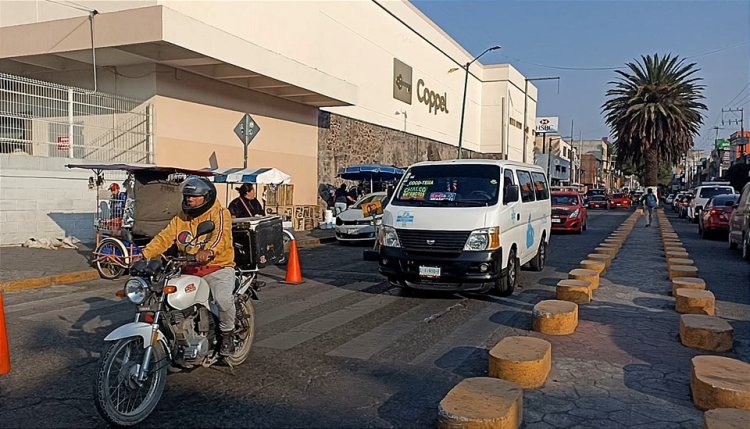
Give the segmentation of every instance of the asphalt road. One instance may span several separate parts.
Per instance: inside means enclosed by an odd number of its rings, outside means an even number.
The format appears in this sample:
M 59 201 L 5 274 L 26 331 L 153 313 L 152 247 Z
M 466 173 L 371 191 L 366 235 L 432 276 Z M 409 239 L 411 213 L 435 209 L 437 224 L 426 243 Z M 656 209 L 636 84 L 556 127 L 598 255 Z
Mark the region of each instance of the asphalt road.
M 589 230 L 582 234 L 553 235 L 547 267 L 541 272 L 522 271 L 521 286 L 509 299 L 485 295 L 437 294 L 404 295 L 387 284 L 377 272 L 375 263 L 361 260 L 364 247 L 333 244 L 300 251 L 305 284 L 292 286 L 273 283 L 283 278 L 284 272 L 276 268 L 266 270 L 268 286 L 260 291 L 261 300 L 256 303 L 256 341 L 249 361 L 237 368 L 217 367 L 169 375 L 163 400 L 143 427 L 435 427 L 438 402 L 461 378 L 486 375 L 487 350 L 507 335 L 529 335 L 532 305 L 542 299 L 554 299 L 554 284 L 579 262 L 631 212 L 627 211 L 590 212 Z M 12 373 L 0 379 L 0 427 L 99 427 L 105 425 L 92 404 L 92 382 L 105 334 L 132 318 L 132 306 L 113 296 L 121 282 L 96 281 L 82 284 L 6 294 L 5 301 L 12 355 Z M 700 427 L 701 414 L 681 398 L 677 402 L 631 386 L 630 402 L 604 403 L 619 389 L 627 390 L 627 376 L 613 387 L 585 382 L 591 389 L 574 386 L 577 379 L 587 379 L 587 363 L 581 359 L 560 360 L 543 391 L 526 393 L 524 408 L 525 428 L 570 427 Z M 728 267 L 716 281 L 743 275 L 747 283 L 747 265 L 742 262 Z M 633 414 L 637 404 L 658 407 L 656 411 Z M 579 402 L 563 402 L 562 389 L 569 389 Z M 720 241 L 694 243 L 686 240 L 687 247 L 718 246 Z M 602 373 L 622 373 L 622 367 L 599 367 Z M 734 297 L 747 304 L 747 296 Z M 748 309 L 739 305 L 734 310 Z

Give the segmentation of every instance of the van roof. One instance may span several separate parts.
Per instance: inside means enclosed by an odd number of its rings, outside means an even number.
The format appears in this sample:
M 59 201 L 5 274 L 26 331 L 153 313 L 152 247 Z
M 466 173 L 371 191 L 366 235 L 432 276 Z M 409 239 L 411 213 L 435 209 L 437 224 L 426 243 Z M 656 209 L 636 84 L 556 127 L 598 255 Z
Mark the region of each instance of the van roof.
M 520 167 L 520 168 L 536 170 L 542 172 L 546 172 L 542 167 L 538 165 L 519 162 L 515 161 L 505 160 L 479 159 L 451 159 L 453 160 L 431 161 L 424 161 L 413 164 L 409 167 L 435 165 L 467 164 L 472 164 L 477 165 L 481 164 L 490 165 L 496 165 L 501 167 L 508 166 Z

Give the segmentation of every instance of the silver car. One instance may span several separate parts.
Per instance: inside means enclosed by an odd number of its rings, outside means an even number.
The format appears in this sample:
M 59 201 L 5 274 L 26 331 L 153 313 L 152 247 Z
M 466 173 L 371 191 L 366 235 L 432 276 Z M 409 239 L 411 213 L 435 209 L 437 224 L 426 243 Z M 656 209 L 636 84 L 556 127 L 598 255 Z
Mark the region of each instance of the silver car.
M 336 226 L 335 230 L 337 240 L 344 242 L 371 241 L 376 240 L 375 228 L 373 224 L 373 216 L 365 217 L 362 211 L 362 207 L 367 204 L 378 201 L 383 201 L 386 196 L 386 192 L 375 192 L 364 196 L 352 205 L 346 210 L 339 214 L 336 219 Z M 379 218 L 383 215 L 378 215 L 374 218 Z

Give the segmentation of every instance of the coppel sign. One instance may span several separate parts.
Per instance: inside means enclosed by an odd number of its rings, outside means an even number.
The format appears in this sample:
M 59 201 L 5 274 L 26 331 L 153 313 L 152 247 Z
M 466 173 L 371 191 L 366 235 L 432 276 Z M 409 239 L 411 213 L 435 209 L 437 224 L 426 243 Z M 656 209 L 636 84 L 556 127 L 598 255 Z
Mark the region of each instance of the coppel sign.
M 433 113 L 437 115 L 438 111 L 449 113 L 447 106 L 447 92 L 441 95 L 426 87 L 423 79 L 419 79 L 417 82 L 417 95 L 418 101 L 428 106 L 428 112 Z
M 536 123 L 535 129 L 536 133 L 557 133 L 558 131 L 559 117 L 538 117 Z

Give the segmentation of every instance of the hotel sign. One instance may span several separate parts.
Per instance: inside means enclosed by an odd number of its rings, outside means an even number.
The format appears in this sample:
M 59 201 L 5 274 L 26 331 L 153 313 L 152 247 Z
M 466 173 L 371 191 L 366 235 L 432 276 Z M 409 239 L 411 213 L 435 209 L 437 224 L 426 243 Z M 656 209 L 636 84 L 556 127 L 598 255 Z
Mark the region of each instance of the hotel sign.
M 411 105 L 412 103 L 412 68 L 408 65 L 395 58 L 394 57 L 393 80 L 393 98 L 397 99 Z M 445 92 L 441 95 L 428 87 L 423 79 L 419 78 L 416 83 L 417 98 L 419 102 L 427 106 L 428 112 L 436 114 L 439 112 L 449 113 L 447 106 L 447 93 Z

